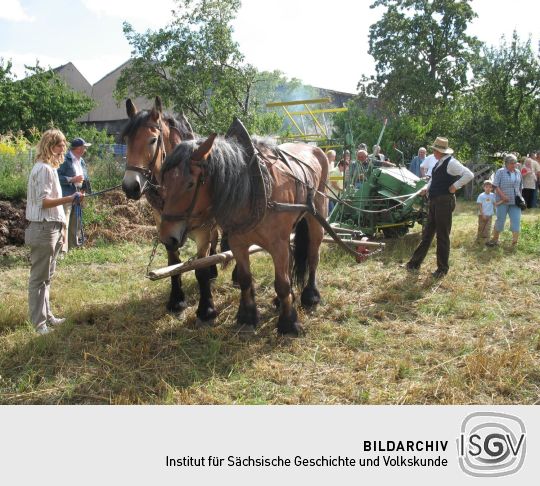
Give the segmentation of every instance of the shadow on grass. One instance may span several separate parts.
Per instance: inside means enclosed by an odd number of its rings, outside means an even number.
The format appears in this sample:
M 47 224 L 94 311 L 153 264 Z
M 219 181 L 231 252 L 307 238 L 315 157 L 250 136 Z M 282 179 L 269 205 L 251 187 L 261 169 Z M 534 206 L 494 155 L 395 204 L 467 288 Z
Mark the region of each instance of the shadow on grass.
M 118 304 L 95 305 L 75 316 L 53 333 L 46 336 L 34 336 L 29 340 L 17 339 L 0 358 L 1 379 L 0 384 L 0 403 L 58 403 L 62 404 L 85 403 L 182 403 L 184 394 L 189 395 L 188 389 L 201 388 L 214 380 L 226 379 L 238 370 L 244 370 L 263 353 L 271 352 L 276 346 L 274 326 L 263 324 L 274 319 L 275 315 L 269 305 L 261 312 L 263 325 L 255 337 L 244 339 L 236 335 L 232 318 L 222 320 L 214 328 L 195 328 L 194 308 L 190 308 L 178 317 L 164 313 L 163 302 L 147 298 L 134 298 Z M 206 403 L 203 395 L 199 403 Z M 192 288 L 187 295 L 194 295 Z M 187 401 L 195 401 L 192 395 Z

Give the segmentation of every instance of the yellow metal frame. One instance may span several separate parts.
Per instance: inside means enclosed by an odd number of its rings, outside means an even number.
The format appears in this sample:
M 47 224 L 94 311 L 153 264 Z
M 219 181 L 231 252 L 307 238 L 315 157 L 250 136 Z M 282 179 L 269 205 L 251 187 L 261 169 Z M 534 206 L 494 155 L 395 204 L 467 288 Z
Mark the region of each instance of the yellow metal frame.
M 267 103 L 267 108 L 276 108 L 281 107 L 287 117 L 298 132 L 298 133 L 287 136 L 281 137 L 281 141 L 301 140 L 321 143 L 320 147 L 324 149 L 336 148 L 342 145 L 329 143 L 329 134 L 325 126 L 322 125 L 317 115 L 323 115 L 329 113 L 347 112 L 347 108 L 311 109 L 308 105 L 328 103 L 332 100 L 329 98 L 318 98 L 316 99 L 310 99 L 291 101 L 284 101 Z M 309 115 L 315 128 L 315 133 L 309 133 L 300 127 L 294 117 Z M 305 110 L 299 111 L 291 111 L 286 107 L 303 105 Z

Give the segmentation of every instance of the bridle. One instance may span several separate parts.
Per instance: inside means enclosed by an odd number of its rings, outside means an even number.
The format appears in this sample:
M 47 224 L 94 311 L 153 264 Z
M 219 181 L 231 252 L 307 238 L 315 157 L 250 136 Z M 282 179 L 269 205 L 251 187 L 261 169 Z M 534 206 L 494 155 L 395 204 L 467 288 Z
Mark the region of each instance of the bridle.
M 200 188 L 206 183 L 206 169 L 208 165 L 206 161 L 197 161 L 191 160 L 189 164 L 199 167 L 201 171 L 197 179 L 196 185 L 191 202 L 187 209 L 184 213 L 176 214 L 161 213 L 161 220 L 164 221 L 180 222 L 185 221 L 187 231 L 190 231 L 195 228 L 190 228 L 190 223 L 192 219 L 199 218 L 210 209 L 207 208 L 199 214 L 193 215 L 193 211 L 195 207 Z
M 159 132 L 157 143 L 157 147 L 154 153 L 154 155 L 147 167 L 143 167 L 127 164 L 125 168 L 126 171 L 134 171 L 140 173 L 145 179 L 145 183 L 141 191 L 143 194 L 148 185 L 157 186 L 151 181 L 153 180 L 157 182 L 153 174 L 154 168 L 157 161 L 158 153 L 161 152 L 162 163 L 166 156 L 166 152 L 163 135 L 163 129 L 161 120 L 160 118 L 159 123 L 147 123 L 142 126 L 149 128 L 156 128 Z

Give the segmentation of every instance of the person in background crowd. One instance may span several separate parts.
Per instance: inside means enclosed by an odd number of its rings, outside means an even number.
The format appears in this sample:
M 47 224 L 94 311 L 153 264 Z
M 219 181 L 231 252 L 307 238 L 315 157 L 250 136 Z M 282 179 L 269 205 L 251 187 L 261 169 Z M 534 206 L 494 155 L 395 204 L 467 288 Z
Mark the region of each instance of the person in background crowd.
M 415 156 L 411 161 L 409 167 L 410 172 L 414 173 L 417 177 L 421 177 L 420 164 L 425 160 L 427 152 L 426 148 L 422 147 L 420 147 L 418 151 L 418 155 Z
M 378 145 L 374 145 L 373 148 L 373 153 L 369 155 L 370 161 L 371 159 L 374 163 L 376 161 L 380 162 L 384 162 L 385 158 L 384 154 L 381 151 L 381 147 Z
M 455 192 L 474 178 L 473 173 L 452 156 L 453 150 L 449 147 L 447 138 L 437 137 L 431 147 L 437 163 L 432 172 L 431 180 L 422 190 L 421 194 L 428 193 L 428 211 L 427 222 L 423 225 L 422 239 L 409 261 L 405 266 L 408 271 L 417 271 L 423 262 L 435 235 L 437 236 L 437 269 L 431 274 L 435 278 L 442 278 L 449 271 L 450 234 L 452 223 L 452 214 L 456 206 Z
M 328 184 L 326 185 L 329 185 L 330 177 L 331 172 L 334 170 L 335 166 L 336 153 L 335 151 L 330 149 L 326 153 L 327 158 L 329 163 L 328 166 Z M 328 186 L 325 191 L 326 196 L 327 195 L 328 199 L 329 209 L 329 214 L 333 207 L 334 203 L 330 198 L 332 195 L 328 188 Z
M 369 158 L 367 151 L 364 149 L 359 149 L 356 154 L 355 175 L 356 175 L 354 183 L 356 188 L 360 188 L 365 178 L 369 165 Z
M 534 164 L 533 165 L 533 171 L 535 165 L 539 169 L 536 174 L 537 176 L 537 184 L 535 188 L 535 190 L 533 194 L 532 204 L 532 208 L 536 208 L 538 205 L 538 197 L 540 186 L 540 150 L 531 153 L 530 156 L 536 164 Z
M 437 160 L 433 154 L 429 155 L 429 157 L 428 155 L 420 165 L 420 170 L 421 178 L 425 178 L 426 177 L 430 178 L 432 174 L 432 170 L 435 165 L 437 164 Z
M 516 155 L 510 154 L 505 157 L 504 162 L 505 166 L 496 172 L 494 178 L 493 183 L 497 197 L 496 221 L 491 240 L 485 244 L 491 247 L 499 245 L 499 235 L 503 231 L 507 215 L 510 219 L 510 226 L 512 233 L 512 247 L 515 248 L 518 242 L 520 229 L 521 213 L 520 207 L 516 205 L 516 196 L 521 195 L 522 187 L 522 179 L 520 171 L 516 170 L 517 160 Z
M 349 181 L 351 169 L 351 154 L 349 150 L 348 149 L 343 152 L 343 154 L 342 158 L 339 163 L 343 163 L 344 166 L 345 180 L 348 185 Z
M 345 164 L 344 160 L 341 160 L 336 167 L 329 172 L 329 183 L 330 187 L 335 195 L 340 196 L 344 186 L 344 182 Z M 334 207 L 336 203 L 331 199 L 329 199 L 329 215 Z M 329 195 L 332 196 L 332 194 Z
M 478 213 L 478 223 L 477 242 L 482 241 L 485 243 L 490 238 L 492 223 L 492 218 L 495 213 L 496 206 L 501 203 L 496 203 L 496 197 L 493 192 L 493 183 L 489 180 L 485 180 L 483 184 L 484 192 L 479 195 L 477 199 Z
M 521 172 L 523 183 L 522 195 L 529 209 L 533 207 L 535 197 L 535 193 L 537 190 L 538 175 L 540 174 L 540 164 L 533 159 L 525 156 L 522 161 Z
M 328 167 L 329 172 L 334 169 L 335 165 L 336 155 L 336 151 L 331 149 L 326 152 L 329 164 Z
M 50 326 L 61 325 L 66 319 L 55 317 L 52 312 L 49 299 L 51 281 L 55 271 L 57 257 L 62 246 L 62 240 L 66 237 L 65 230 L 66 219 L 63 204 L 71 204 L 75 197 L 84 198 L 78 191 L 71 195 L 63 197 L 59 180 L 56 169 L 62 161 L 67 142 L 62 132 L 55 129 L 45 131 L 38 144 L 35 162 L 28 179 L 26 215 L 26 219 L 30 222 L 25 232 L 25 243 L 30 246 L 30 256 L 31 266 L 28 293 L 29 314 L 31 322 L 39 334 L 46 334 L 50 332 Z
M 91 187 L 88 175 L 86 164 L 82 157 L 91 144 L 86 142 L 81 138 L 76 138 L 71 142 L 70 149 L 66 155 L 64 161 L 58 169 L 58 176 L 60 181 L 63 197 L 70 196 L 79 191 L 87 193 L 91 193 Z M 75 211 L 72 211 L 72 204 L 71 202 L 63 206 L 67 221 L 67 236 L 62 249 L 62 256 L 66 254 L 69 249 L 79 246 L 78 243 L 77 227 L 75 215 Z

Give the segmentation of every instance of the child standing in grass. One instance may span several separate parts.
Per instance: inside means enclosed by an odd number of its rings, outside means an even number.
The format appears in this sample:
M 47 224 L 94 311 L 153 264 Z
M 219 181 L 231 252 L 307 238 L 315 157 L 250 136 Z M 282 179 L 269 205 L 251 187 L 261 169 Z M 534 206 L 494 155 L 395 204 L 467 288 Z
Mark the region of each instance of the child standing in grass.
M 493 192 L 493 186 L 491 181 L 485 180 L 483 184 L 484 192 L 479 195 L 477 199 L 478 213 L 478 226 L 477 241 L 481 241 L 485 242 L 489 239 L 492 225 L 492 218 L 495 213 L 495 207 L 501 203 L 496 203 L 496 197 Z

